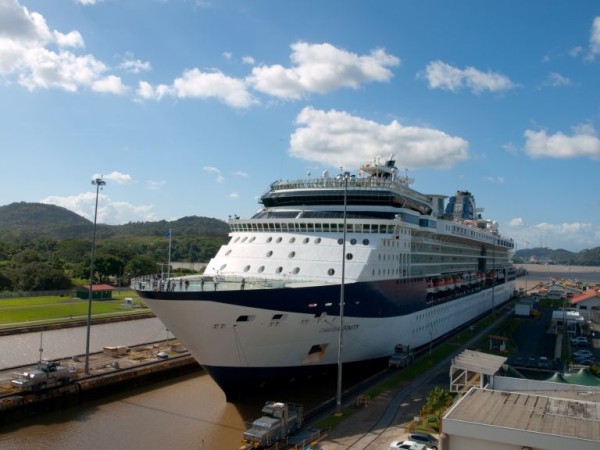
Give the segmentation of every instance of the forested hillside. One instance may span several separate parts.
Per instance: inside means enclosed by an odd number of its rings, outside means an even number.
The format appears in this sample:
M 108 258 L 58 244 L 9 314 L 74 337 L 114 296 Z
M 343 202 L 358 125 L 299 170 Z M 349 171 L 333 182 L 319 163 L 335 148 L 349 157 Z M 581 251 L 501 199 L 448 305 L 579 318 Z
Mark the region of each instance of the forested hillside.
M 25 291 L 66 289 L 75 285 L 89 282 L 90 259 L 93 230 L 92 222 L 64 208 L 46 204 L 22 202 L 0 207 L 0 291 Z M 207 262 L 226 241 L 229 228 L 225 222 L 217 219 L 202 217 L 185 217 L 175 221 L 141 222 L 115 226 L 97 224 L 97 233 L 94 272 L 95 281 L 127 286 L 131 277 L 160 272 L 169 260 L 169 243 L 171 243 L 170 261 Z

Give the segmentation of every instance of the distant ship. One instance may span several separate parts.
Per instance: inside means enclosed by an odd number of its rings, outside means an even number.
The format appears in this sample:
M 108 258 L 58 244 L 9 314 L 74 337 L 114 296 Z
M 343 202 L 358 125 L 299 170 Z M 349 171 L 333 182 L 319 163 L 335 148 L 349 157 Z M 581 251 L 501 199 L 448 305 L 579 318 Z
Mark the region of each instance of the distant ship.
M 362 166 L 358 176 L 345 172 L 332 177 L 326 171 L 319 177 L 274 182 L 260 200 L 264 207 L 251 218 L 230 217 L 230 239 L 209 263 L 203 275 L 169 278 L 150 276 L 134 279 L 132 285 L 147 304 L 231 399 L 248 385 L 296 379 L 337 367 L 340 326 L 343 322 L 343 364 L 364 363 L 389 357 L 398 343 L 416 349 L 447 334 L 507 301 L 515 290 L 515 271 L 509 260 L 514 241 L 500 235 L 495 222 L 483 219 L 471 192 L 459 191 L 452 196 L 421 194 L 409 186 L 413 182 L 406 176 L 399 176 L 394 159 L 381 163 L 379 159 Z

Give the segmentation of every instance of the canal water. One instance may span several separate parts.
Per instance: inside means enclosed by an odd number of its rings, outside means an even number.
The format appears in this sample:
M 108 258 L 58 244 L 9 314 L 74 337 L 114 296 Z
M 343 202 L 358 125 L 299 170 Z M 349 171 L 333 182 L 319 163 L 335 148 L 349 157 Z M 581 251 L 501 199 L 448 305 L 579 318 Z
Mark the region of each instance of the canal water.
M 236 449 L 240 447 L 246 422 L 259 417 L 262 404 L 269 400 L 281 400 L 301 403 L 308 408 L 335 396 L 335 382 L 330 378 L 311 387 L 290 387 L 276 391 L 249 393 L 244 402 L 227 403 L 224 394 L 209 376 L 200 370 L 194 374 L 167 380 L 158 384 L 107 397 L 103 399 L 37 416 L 0 428 L 0 449 L 4 450 L 57 448 L 63 450 L 153 449 L 186 450 L 190 449 L 207 450 Z M 101 351 L 104 346 L 124 345 L 129 346 L 166 339 L 168 332 L 160 320 L 154 318 L 92 326 L 90 346 L 92 352 Z M 39 359 L 40 333 L 0 336 L 0 369 L 33 363 Z M 42 335 L 43 356 L 48 359 L 63 358 L 82 354 L 85 350 L 86 327 L 46 331 Z

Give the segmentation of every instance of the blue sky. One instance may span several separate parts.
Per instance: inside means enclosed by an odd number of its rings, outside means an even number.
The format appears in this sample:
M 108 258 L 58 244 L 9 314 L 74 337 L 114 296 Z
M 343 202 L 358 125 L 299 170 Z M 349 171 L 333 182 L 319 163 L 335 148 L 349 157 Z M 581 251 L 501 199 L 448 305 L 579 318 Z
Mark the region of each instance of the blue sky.
M 414 188 L 424 193 L 453 195 L 457 189 L 473 192 L 486 217 L 497 221 L 503 233 L 515 239 L 517 248 L 542 246 L 576 251 L 600 246 L 599 153 L 600 149 L 600 2 L 591 0 L 565 1 L 461 0 L 385 1 L 73 0 L 0 0 L 0 206 L 19 201 L 59 204 L 92 220 L 96 189 L 89 181 L 101 174 L 107 183 L 99 198 L 98 222 L 111 224 L 174 219 L 194 215 L 226 219 L 230 215 L 251 216 L 259 207 L 257 200 L 274 180 L 319 176 L 324 170 L 357 172 L 361 164 L 392 154 L 415 181 Z

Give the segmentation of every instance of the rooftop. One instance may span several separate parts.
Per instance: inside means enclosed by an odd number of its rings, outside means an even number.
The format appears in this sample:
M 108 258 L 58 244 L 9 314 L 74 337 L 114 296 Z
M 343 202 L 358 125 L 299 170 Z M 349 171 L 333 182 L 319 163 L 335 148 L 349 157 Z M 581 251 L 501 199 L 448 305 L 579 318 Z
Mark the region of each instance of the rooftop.
M 536 434 L 541 433 L 549 435 L 600 442 L 600 391 L 580 392 L 572 392 L 554 391 L 551 396 L 532 393 L 499 391 L 477 388 L 473 388 L 454 405 L 443 419 L 460 422 L 485 425 L 493 427 L 523 431 Z

